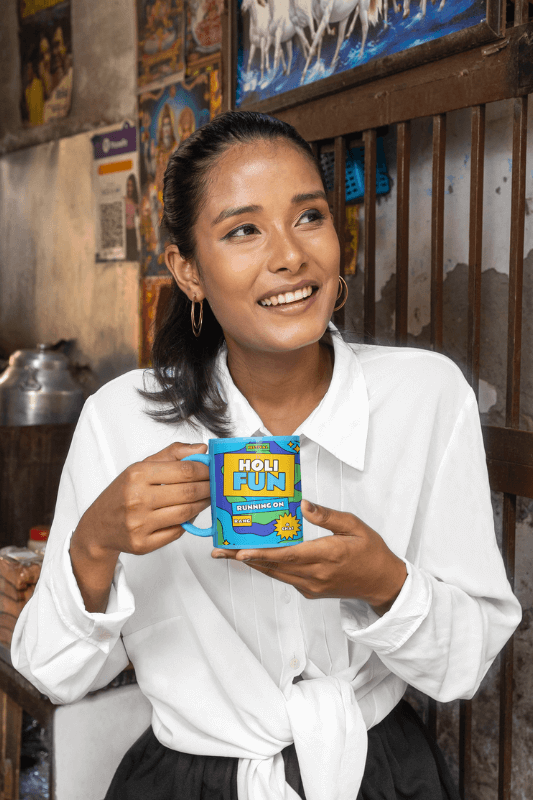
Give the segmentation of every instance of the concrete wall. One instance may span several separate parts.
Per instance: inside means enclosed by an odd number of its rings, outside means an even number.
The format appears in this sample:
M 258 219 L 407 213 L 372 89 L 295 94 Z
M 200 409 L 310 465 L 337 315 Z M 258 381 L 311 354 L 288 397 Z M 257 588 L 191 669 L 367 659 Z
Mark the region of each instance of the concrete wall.
M 96 263 L 92 178 L 93 171 L 91 136 L 104 125 L 136 119 L 135 0 L 72 0 L 72 20 L 74 85 L 71 115 L 64 120 L 21 131 L 19 105 L 20 83 L 17 41 L 16 4 L 6 4 L 0 33 L 0 190 L 0 356 L 19 348 L 60 339 L 77 339 L 70 357 L 80 365 L 89 365 L 93 373 L 90 389 L 137 365 L 139 320 L 138 305 L 138 263 Z

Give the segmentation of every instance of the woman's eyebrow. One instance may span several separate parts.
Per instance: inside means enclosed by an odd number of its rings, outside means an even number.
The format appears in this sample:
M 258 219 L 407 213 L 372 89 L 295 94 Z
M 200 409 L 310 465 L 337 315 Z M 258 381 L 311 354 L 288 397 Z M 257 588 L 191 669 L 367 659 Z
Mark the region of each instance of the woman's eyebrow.
M 222 210 L 212 222 L 212 226 L 215 226 L 221 222 L 231 217 L 247 213 L 251 213 L 263 210 L 263 207 L 259 205 L 246 205 L 248 206 L 232 207 Z
M 318 199 L 324 199 L 327 203 L 327 197 L 324 191 L 320 190 L 316 190 L 318 191 L 307 193 L 301 193 L 294 196 L 291 200 L 292 204 L 296 204 L 310 201 Z
M 255 204 L 238 207 L 230 207 L 221 211 L 211 223 L 213 227 L 229 218 L 244 214 L 262 211 L 264 207 Z M 327 197 L 323 190 L 318 190 L 314 192 L 302 193 L 293 196 L 291 200 L 291 204 L 296 204 L 310 201 L 318 199 L 324 199 L 327 203 Z

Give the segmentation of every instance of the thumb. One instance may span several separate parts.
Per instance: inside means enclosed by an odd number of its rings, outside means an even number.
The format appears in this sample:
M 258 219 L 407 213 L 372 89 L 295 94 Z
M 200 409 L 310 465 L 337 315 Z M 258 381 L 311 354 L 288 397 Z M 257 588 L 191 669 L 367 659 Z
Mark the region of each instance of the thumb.
M 338 511 L 327 507 L 318 505 L 306 500 L 302 500 L 301 506 L 303 515 L 306 520 L 313 524 L 331 531 L 336 534 L 347 534 L 354 535 L 356 532 L 357 519 L 352 513 Z

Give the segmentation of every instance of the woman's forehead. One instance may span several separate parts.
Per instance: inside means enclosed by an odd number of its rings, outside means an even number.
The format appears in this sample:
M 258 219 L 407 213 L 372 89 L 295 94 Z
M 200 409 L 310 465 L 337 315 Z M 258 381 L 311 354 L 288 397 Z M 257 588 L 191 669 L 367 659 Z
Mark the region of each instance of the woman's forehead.
M 251 193 L 264 195 L 275 188 L 278 192 L 286 189 L 294 193 L 297 187 L 305 186 L 310 192 L 315 185 L 322 189 L 322 183 L 317 167 L 309 157 L 293 144 L 282 139 L 270 140 L 260 140 L 232 145 L 217 161 L 210 170 L 205 201 L 209 204 L 219 203 L 222 198 L 229 199 L 229 195 L 237 194 L 242 195 Z

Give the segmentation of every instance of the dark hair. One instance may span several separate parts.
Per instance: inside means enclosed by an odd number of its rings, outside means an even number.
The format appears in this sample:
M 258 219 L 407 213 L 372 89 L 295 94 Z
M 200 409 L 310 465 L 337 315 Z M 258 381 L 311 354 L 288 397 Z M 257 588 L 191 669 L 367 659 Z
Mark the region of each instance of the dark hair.
M 224 334 L 207 301 L 203 301 L 203 323 L 200 337 L 193 336 L 191 324 L 191 302 L 174 282 L 171 296 L 162 322 L 156 333 L 152 350 L 152 361 L 155 377 L 160 387 L 159 391 L 141 393 L 147 398 L 164 406 L 148 412 L 154 418 L 167 423 L 187 422 L 203 424 L 219 438 L 231 435 L 226 414 L 226 403 L 220 392 L 216 374 L 216 359 L 224 340 Z M 169 159 L 164 178 L 164 209 L 161 225 L 171 243 L 177 246 L 182 257 L 189 259 L 195 256 L 194 226 L 202 207 L 210 170 L 221 156 L 234 145 L 262 140 L 273 141 L 282 139 L 294 146 L 315 165 L 324 184 L 322 173 L 309 145 L 292 126 L 275 118 L 255 112 L 225 112 L 197 130 L 179 146 Z
M 133 195 L 132 200 L 135 204 L 139 202 L 139 200 L 136 177 L 134 173 L 132 173 L 128 176 L 126 186 L 131 181 L 133 185 Z M 126 192 L 127 194 L 127 190 L 126 188 Z

